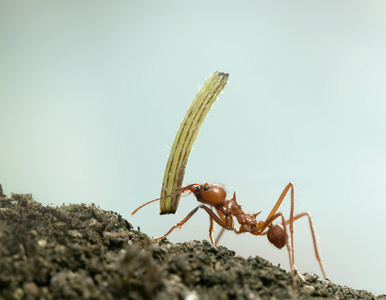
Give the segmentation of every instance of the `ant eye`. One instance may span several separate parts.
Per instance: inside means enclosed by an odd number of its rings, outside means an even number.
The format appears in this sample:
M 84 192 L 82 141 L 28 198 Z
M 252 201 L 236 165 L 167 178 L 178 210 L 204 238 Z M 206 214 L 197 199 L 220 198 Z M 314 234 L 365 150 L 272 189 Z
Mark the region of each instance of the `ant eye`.
M 204 191 L 208 191 L 209 189 L 209 185 L 205 185 L 204 187 Z

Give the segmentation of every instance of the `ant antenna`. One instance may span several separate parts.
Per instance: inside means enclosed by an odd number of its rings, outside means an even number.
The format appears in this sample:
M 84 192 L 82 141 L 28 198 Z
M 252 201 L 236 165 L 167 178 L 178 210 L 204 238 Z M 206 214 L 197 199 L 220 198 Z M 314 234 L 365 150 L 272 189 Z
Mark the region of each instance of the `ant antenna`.
M 193 187 L 198 185 L 200 184 L 190 184 L 190 185 L 183 187 L 177 190 L 177 191 L 170 195 L 168 195 L 164 198 L 172 197 L 170 196 L 175 195 L 179 193 L 182 193 L 188 190 L 192 192 Z M 140 209 L 147 205 L 156 201 L 158 201 L 162 198 L 159 198 L 152 200 L 140 206 L 134 210 L 131 214 L 131 216 L 133 215 Z
M 131 216 L 135 214 L 138 210 L 151 203 L 157 201 L 161 199 L 162 198 L 159 198 L 152 200 L 140 206 L 134 210 L 131 214 Z M 166 195 L 166 198 L 171 196 L 172 195 L 168 195 L 167 197 Z

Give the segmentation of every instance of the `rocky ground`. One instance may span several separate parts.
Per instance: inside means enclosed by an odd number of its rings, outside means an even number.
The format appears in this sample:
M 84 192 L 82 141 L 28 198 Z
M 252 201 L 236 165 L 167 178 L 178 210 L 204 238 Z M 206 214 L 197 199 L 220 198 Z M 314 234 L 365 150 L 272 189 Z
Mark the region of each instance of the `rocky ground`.
M 101 209 L 93 204 L 65 205 L 59 207 L 43 206 L 32 199 L 32 194 L 13 194 L 10 198 L 3 194 L 0 186 L 0 299 L 173 299 L 353 299 L 386 299 L 386 295 L 376 296 L 364 290 L 356 290 L 334 284 L 327 280 L 319 280 L 318 276 L 305 274 L 307 281 L 303 284 L 298 282 L 296 289 L 292 288 L 290 274 L 259 257 L 243 258 L 222 246 L 214 247 L 207 241 L 192 241 L 174 244 L 166 240 L 152 242 L 147 235 L 137 230 L 117 213 Z

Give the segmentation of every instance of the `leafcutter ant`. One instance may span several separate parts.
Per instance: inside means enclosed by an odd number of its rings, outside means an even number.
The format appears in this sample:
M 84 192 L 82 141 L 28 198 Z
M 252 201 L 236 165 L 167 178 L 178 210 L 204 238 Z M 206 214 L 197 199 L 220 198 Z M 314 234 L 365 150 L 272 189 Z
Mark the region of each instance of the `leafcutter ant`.
M 261 212 L 254 214 L 245 213 L 237 202 L 235 192 L 232 199 L 226 201 L 226 193 L 223 186 L 216 184 L 191 184 L 181 188 L 175 193 L 191 192 L 201 204 L 191 211 L 183 220 L 176 224 L 164 235 L 153 239 L 158 240 L 162 239 L 169 235 L 174 229 L 180 228 L 201 208 L 208 214 L 210 219 L 209 236 L 213 245 L 216 245 L 224 230 L 232 230 L 238 234 L 248 232 L 257 236 L 267 235 L 268 241 L 281 250 L 285 245 L 288 251 L 290 266 L 292 271 L 291 276 L 295 271 L 301 280 L 305 279 L 298 273 L 294 263 L 293 222 L 305 216 L 308 217 L 310 229 L 312 234 L 315 255 L 321 269 L 324 278 L 326 278 L 325 272 L 318 252 L 315 233 L 309 212 L 294 215 L 294 186 L 290 182 L 285 188 L 271 211 L 265 221 L 257 221 L 256 218 Z M 283 214 L 277 211 L 283 200 L 290 190 L 291 205 L 289 221 L 285 219 Z M 213 221 L 223 228 L 216 240 L 213 239 Z M 141 208 L 153 202 L 160 200 L 160 197 L 142 205 L 133 211 L 131 215 L 135 214 Z M 235 218 L 240 226 L 236 229 L 234 219 Z M 290 236 L 288 236 L 287 225 L 289 225 Z M 272 223 L 279 218 L 279 224 Z

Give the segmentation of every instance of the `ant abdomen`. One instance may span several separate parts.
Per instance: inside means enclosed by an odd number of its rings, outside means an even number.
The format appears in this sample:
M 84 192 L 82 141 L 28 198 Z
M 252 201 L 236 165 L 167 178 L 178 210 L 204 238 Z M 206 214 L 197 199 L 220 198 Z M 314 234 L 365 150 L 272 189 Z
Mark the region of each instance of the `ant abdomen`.
M 269 228 L 267 232 L 267 237 L 270 242 L 275 246 L 280 249 L 283 248 L 286 244 L 288 238 L 282 225 L 280 224 L 272 224 Z

